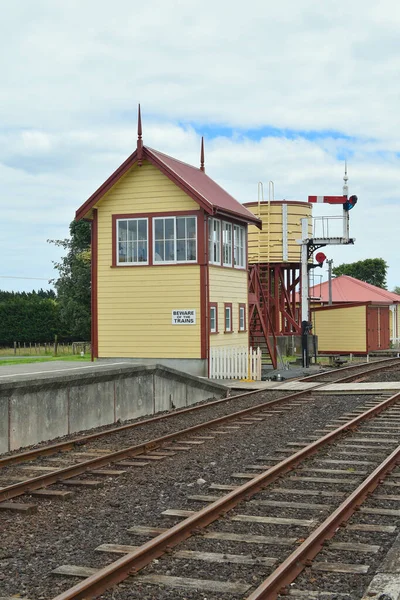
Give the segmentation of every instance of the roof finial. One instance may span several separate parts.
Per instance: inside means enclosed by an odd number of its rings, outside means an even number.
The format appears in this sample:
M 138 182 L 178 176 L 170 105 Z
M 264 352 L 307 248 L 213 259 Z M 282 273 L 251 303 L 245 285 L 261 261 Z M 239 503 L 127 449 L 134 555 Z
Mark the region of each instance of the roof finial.
M 205 172 L 204 159 L 204 138 L 202 135 L 201 142 L 201 149 L 200 166 L 200 170 L 204 172 Z
M 142 132 L 141 113 L 140 102 L 138 105 L 138 130 L 137 151 L 137 155 L 138 165 L 142 167 L 143 153 L 143 149 Z
M 348 188 L 347 181 L 348 183 L 347 168 L 347 160 L 345 160 L 345 173 L 343 178 L 344 182 L 343 189 L 343 196 L 348 196 Z

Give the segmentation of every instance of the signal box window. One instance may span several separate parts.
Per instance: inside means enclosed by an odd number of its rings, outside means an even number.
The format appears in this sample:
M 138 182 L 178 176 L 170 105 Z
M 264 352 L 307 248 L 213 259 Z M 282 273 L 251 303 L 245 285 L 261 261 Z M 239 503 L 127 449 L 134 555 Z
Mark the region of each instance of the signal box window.
M 234 225 L 234 266 L 238 268 L 245 268 L 246 263 L 245 262 L 245 228 L 238 225 Z
M 195 263 L 197 260 L 197 242 L 196 217 L 157 217 L 153 219 L 154 242 L 153 253 L 153 264 L 172 263 Z
M 148 218 L 133 218 L 131 219 L 123 219 L 117 220 L 117 238 L 118 242 L 117 261 L 117 265 L 129 265 L 148 264 Z
M 210 217 L 209 222 L 209 263 L 221 265 L 221 222 L 218 220 Z
M 225 303 L 224 306 L 224 311 L 225 329 L 225 333 L 230 333 L 233 331 L 232 326 L 232 304 L 230 303 Z
M 222 236 L 223 244 L 222 248 L 223 262 L 223 266 L 232 266 L 232 224 L 227 222 L 222 222 Z
M 239 304 L 239 331 L 243 332 L 246 331 L 246 305 L 244 304 Z
M 218 316 L 217 303 L 210 303 L 209 310 L 210 332 L 211 333 L 218 333 Z

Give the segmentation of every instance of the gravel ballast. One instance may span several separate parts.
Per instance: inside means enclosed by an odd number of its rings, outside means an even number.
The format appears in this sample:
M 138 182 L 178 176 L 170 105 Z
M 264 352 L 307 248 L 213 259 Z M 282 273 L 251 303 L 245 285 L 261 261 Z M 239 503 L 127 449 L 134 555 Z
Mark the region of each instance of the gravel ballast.
M 210 483 L 237 485 L 241 482 L 232 478 L 232 473 L 245 470 L 246 466 L 283 448 L 287 442 L 303 439 L 341 415 L 363 405 L 365 396 L 320 396 L 315 392 L 314 399 L 284 413 L 271 416 L 264 421 L 244 426 L 226 435 L 220 435 L 189 452 L 183 452 L 141 469 L 131 469 L 117 478 L 106 478 L 101 488 L 89 491 L 81 489 L 67 502 L 40 500 L 37 514 L 27 515 L 0 513 L 1 542 L 0 553 L 0 596 L 20 595 L 36 600 L 53 597 L 80 580 L 51 575 L 51 571 L 62 564 L 71 564 L 92 567 L 101 567 L 116 559 L 117 555 L 95 552 L 95 547 L 105 543 L 137 545 L 149 538 L 132 537 L 127 530 L 136 525 L 167 527 L 175 521 L 161 515 L 162 511 L 171 508 L 194 510 L 201 505 L 188 500 L 187 496 L 193 494 L 222 494 L 208 489 Z M 150 599 L 155 598 L 225 598 L 220 594 L 206 593 L 202 597 L 186 590 L 143 586 L 139 592 L 132 592 L 128 583 L 123 583 L 118 589 L 104 597 L 124 600 L 130 598 Z M 229 574 L 225 566 L 205 564 L 199 561 L 186 567 L 179 561 L 178 570 L 193 577 L 222 580 Z M 203 539 L 210 551 L 249 554 L 260 551 L 247 545 L 212 543 Z M 252 569 L 235 565 L 235 580 L 252 583 Z M 235 523 L 234 531 L 263 534 L 263 529 L 259 524 Z M 305 535 L 305 530 L 296 528 L 290 533 L 276 527 L 276 535 Z M 265 392 L 251 396 L 254 405 L 265 400 Z M 283 549 L 266 547 L 264 554 L 270 556 Z M 128 444 L 137 443 L 132 436 L 123 441 Z M 227 520 L 224 527 L 231 527 L 233 522 Z M 204 484 L 196 483 L 202 479 Z

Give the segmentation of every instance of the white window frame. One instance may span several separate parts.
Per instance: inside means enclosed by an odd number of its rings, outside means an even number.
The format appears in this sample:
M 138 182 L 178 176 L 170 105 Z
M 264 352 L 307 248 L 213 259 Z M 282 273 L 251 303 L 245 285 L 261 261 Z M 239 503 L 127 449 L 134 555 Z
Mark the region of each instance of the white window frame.
M 116 255 L 116 264 L 119 266 L 144 266 L 149 265 L 149 221 L 147 217 L 137 217 L 133 218 L 126 218 L 116 219 L 116 249 L 115 247 Z M 142 221 L 146 221 L 146 241 L 147 257 L 145 261 L 120 261 L 120 243 L 129 243 L 127 242 L 120 242 L 119 237 L 119 226 L 121 222 L 129 222 L 136 221 L 134 222 Z M 139 237 L 134 243 L 139 244 Z
M 240 305 L 239 306 L 239 331 L 242 332 L 246 331 L 246 306 Z
M 224 332 L 227 333 L 231 333 L 233 332 L 232 315 L 233 312 L 231 303 L 228 305 L 224 305 Z M 227 327 L 227 316 L 229 313 L 229 327 Z
M 211 306 L 210 307 L 210 333 L 217 333 L 217 306 L 213 305 Z M 214 326 L 212 326 L 212 322 L 214 319 Z
M 179 215 L 174 216 L 167 216 L 153 217 L 153 240 L 152 244 L 153 248 L 153 265 L 178 264 L 195 264 L 198 262 L 197 258 L 198 254 L 197 219 L 196 215 Z M 188 219 L 193 217 L 195 224 L 195 251 L 196 257 L 192 260 L 177 260 L 177 219 L 179 218 Z M 173 239 L 174 245 L 174 260 L 156 260 L 156 252 L 155 248 L 156 246 L 155 229 L 157 220 L 173 220 L 174 226 L 174 235 Z M 183 239 L 187 240 L 190 238 L 185 238 Z
M 222 262 L 223 266 L 228 267 L 233 267 L 233 224 L 229 222 L 222 221 Z M 225 234 L 230 232 L 230 241 L 225 241 Z M 225 254 L 229 255 L 231 261 L 227 262 L 225 261 Z M 227 248 L 227 252 L 225 252 L 225 248 Z
M 246 231 L 245 227 L 234 224 L 234 249 L 233 247 L 234 254 L 234 267 L 240 269 L 246 269 L 246 258 L 245 254 L 246 244 Z M 236 261 L 237 255 L 238 250 L 238 259 L 240 260 Z
M 221 265 L 221 220 L 213 218 L 209 218 L 209 263 L 212 264 Z M 217 249 L 218 260 L 214 260 L 214 250 Z

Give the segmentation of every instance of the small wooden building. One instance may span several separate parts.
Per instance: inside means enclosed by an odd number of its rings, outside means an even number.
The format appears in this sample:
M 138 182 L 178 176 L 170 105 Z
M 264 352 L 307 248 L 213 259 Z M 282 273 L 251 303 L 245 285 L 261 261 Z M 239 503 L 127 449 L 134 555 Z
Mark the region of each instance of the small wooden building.
M 128 358 L 140 363 L 161 363 L 198 375 L 207 375 L 211 347 L 248 346 L 248 291 L 247 228 L 249 223 L 260 226 L 260 220 L 206 175 L 204 167 L 204 147 L 202 143 L 200 169 L 143 145 L 141 122 L 139 110 L 137 149 L 99 188 L 76 212 L 76 219 L 88 219 L 92 225 L 92 338 L 93 356 L 100 358 Z
M 329 306 L 329 285 L 327 281 L 310 288 L 310 295 L 314 325 L 313 332 L 319 336 L 318 346 L 320 352 L 354 352 L 367 353 L 371 351 L 388 349 L 392 346 L 398 345 L 400 327 L 400 296 L 392 292 L 346 275 L 342 275 L 332 279 L 331 292 L 331 298 L 332 306 Z M 331 310 L 335 307 L 340 312 L 321 312 L 320 306 Z M 345 343 L 343 348 L 339 348 L 348 337 L 351 332 L 351 340 Z
M 374 304 L 370 302 L 360 302 L 318 307 L 312 309 L 313 333 L 318 336 L 318 352 L 333 354 L 367 354 L 373 351 L 386 349 L 390 348 L 389 325 L 389 304 Z

